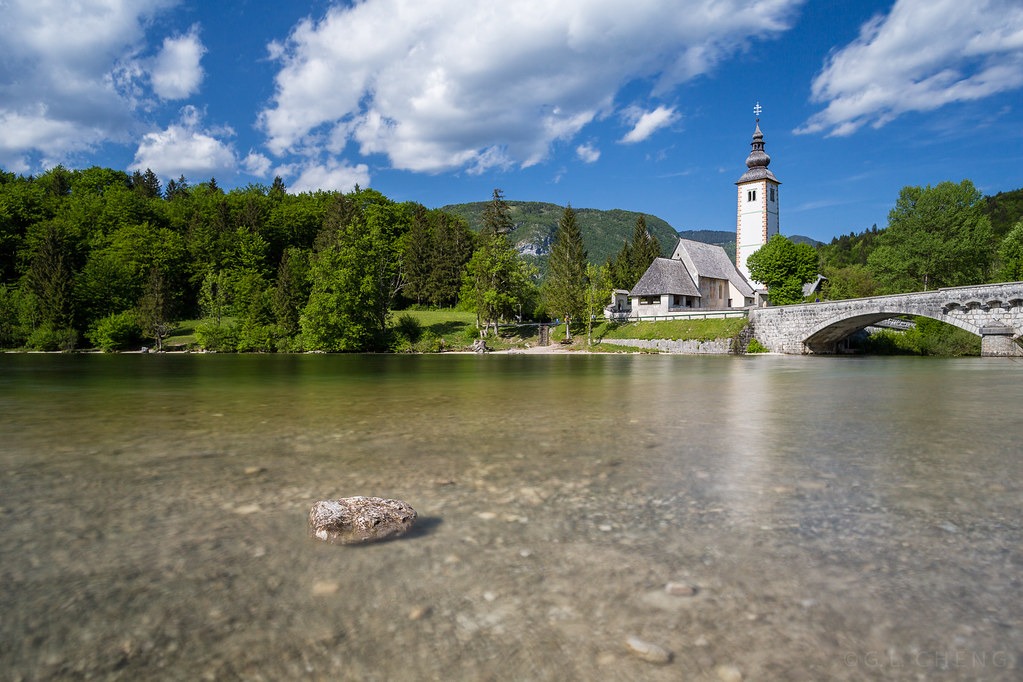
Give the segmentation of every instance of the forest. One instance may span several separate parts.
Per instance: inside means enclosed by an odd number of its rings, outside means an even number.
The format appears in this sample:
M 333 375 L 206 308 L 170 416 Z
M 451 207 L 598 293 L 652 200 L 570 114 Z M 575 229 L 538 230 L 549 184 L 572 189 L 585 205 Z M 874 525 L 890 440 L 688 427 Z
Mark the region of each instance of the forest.
M 59 166 L 33 178 L 0 173 L 0 347 L 54 350 L 95 347 L 112 350 L 160 345 L 178 319 L 200 319 L 195 332 L 201 346 L 211 350 L 260 351 L 386 349 L 388 311 L 411 303 L 450 307 L 459 301 L 464 271 L 478 240 L 462 219 L 412 203 L 394 203 L 375 190 L 289 194 L 279 178 L 269 187 L 254 185 L 224 193 L 214 179 L 193 186 L 183 177 L 162 185 L 153 172 L 128 174 L 104 168 L 69 170 Z
M 163 185 L 153 171 L 127 173 L 99 167 L 73 171 L 60 166 L 31 178 L 0 171 L 0 347 L 43 350 L 159 348 L 180 320 L 194 320 L 197 345 L 206 350 L 256 352 L 393 350 L 400 339 L 393 312 L 411 308 L 460 308 L 475 313 L 478 329 L 496 328 L 498 321 L 559 318 L 581 321 L 600 311 L 612 286 L 630 288 L 652 259 L 670 249 L 662 220 L 636 213 L 575 211 L 544 204 L 506 202 L 498 189 L 489 202 L 430 210 L 415 202 L 396 203 L 375 190 L 290 194 L 282 181 L 224 191 L 214 179 L 193 185 L 184 176 Z M 904 187 L 887 227 L 839 237 L 813 251 L 818 271 L 828 277 L 825 296 L 839 298 L 1008 279 L 1023 279 L 1023 190 L 983 198 L 969 181 L 924 188 Z M 533 213 L 556 226 L 530 228 Z M 536 248 L 522 250 L 523 233 Z

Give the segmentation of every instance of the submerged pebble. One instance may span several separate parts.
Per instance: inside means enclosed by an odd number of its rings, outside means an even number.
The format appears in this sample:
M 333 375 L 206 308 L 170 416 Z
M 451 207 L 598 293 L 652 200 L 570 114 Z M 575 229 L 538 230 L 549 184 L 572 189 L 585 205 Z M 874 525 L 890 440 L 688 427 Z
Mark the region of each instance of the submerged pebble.
M 668 582 L 665 587 L 665 591 L 668 595 L 677 596 L 693 596 L 697 593 L 697 588 L 688 584 L 676 582 Z
M 629 636 L 626 640 L 626 646 L 632 654 L 645 661 L 657 664 L 666 664 L 670 662 L 672 658 L 672 653 L 666 649 L 656 644 L 646 641 L 634 636 Z

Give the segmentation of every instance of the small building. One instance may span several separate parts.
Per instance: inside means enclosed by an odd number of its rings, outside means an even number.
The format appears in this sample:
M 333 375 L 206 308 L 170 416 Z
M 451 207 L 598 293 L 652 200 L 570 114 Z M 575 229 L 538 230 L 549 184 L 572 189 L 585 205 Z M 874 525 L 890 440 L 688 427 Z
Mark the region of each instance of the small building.
M 697 309 L 708 310 L 742 309 L 756 304 L 756 295 L 751 285 L 741 274 L 726 253 L 720 246 L 680 238 L 671 258 L 656 258 L 631 291 L 615 290 L 612 303 L 605 310 L 605 317 L 618 320 L 680 317 L 691 316 Z
M 758 102 L 754 109 L 756 121 L 749 154 L 746 160 L 747 169 L 737 182 L 736 258 L 734 263 L 720 246 L 680 238 L 670 258 L 656 258 L 631 291 L 615 290 L 611 304 L 605 308 L 605 317 L 618 320 L 693 316 L 696 308 L 706 311 L 740 311 L 752 306 L 768 306 L 768 292 L 761 284 L 751 281 L 746 259 L 779 232 L 780 181 L 768 168 L 772 158 L 765 152 L 764 137 L 759 126 L 761 108 Z

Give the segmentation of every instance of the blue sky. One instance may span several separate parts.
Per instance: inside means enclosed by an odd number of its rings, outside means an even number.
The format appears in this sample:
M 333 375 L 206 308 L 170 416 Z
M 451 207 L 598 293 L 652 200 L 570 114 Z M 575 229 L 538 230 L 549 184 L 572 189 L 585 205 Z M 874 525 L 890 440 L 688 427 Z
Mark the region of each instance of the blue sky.
M 772 170 L 781 181 L 781 231 L 823 239 L 884 224 L 901 187 L 969 178 L 987 195 L 1022 187 L 1023 4 L 1016 0 L 863 0 L 836 2 L 789 0 L 501 0 L 364 0 L 359 3 L 166 0 L 0 0 L 0 168 L 28 175 L 61 163 L 69 167 L 151 168 L 165 179 L 182 175 L 196 183 L 215 177 L 223 188 L 270 182 L 280 174 L 292 191 L 373 187 L 394 200 L 416 200 L 430 207 L 487 199 L 496 186 L 511 200 L 548 201 L 583 208 L 622 208 L 660 216 L 678 229 L 735 229 L 735 181 L 745 169 L 757 101 Z

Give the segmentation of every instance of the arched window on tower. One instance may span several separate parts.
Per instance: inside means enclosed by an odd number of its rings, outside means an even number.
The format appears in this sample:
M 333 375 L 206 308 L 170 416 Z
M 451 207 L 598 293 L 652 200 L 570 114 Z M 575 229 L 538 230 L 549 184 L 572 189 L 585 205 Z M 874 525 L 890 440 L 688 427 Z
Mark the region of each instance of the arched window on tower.
M 747 194 L 748 200 L 748 202 L 755 202 L 756 200 L 756 191 L 755 189 L 753 190 L 749 190 Z

